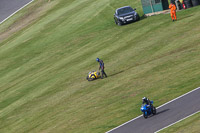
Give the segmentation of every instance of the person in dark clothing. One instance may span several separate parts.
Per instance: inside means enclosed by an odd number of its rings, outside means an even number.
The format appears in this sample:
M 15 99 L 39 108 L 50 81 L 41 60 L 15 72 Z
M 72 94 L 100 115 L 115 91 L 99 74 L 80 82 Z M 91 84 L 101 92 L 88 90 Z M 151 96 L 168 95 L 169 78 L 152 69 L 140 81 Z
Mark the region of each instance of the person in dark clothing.
M 153 106 L 148 98 L 144 97 L 141 99 L 143 100 L 142 104 L 146 104 L 149 108 L 149 105 L 153 111 Z
M 143 97 L 142 100 L 143 100 L 142 104 L 145 104 L 150 105 L 151 103 L 149 99 L 145 97 Z
M 106 78 L 107 76 L 104 70 L 105 67 L 104 66 L 103 60 L 101 60 L 98 58 L 97 57 L 96 61 L 99 62 L 100 66 L 99 67 L 99 71 L 101 68 L 101 77 L 103 80 L 103 76 L 104 74 Z

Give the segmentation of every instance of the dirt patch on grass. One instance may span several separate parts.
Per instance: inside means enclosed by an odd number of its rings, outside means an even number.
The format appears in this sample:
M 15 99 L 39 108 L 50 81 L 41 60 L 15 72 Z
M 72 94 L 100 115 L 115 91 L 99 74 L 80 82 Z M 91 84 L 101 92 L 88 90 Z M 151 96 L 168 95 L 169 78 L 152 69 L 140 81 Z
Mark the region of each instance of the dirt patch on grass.
M 20 16 L 16 21 L 9 26 L 4 31 L 0 33 L 0 43 L 6 39 L 10 37 L 17 32 L 32 24 L 37 20 L 43 15 L 47 13 L 49 9 L 50 9 L 55 6 L 57 2 L 54 1 L 50 2 L 42 0 L 40 0 L 33 2 L 31 5 L 24 9 L 25 10 L 26 10 L 24 15 Z

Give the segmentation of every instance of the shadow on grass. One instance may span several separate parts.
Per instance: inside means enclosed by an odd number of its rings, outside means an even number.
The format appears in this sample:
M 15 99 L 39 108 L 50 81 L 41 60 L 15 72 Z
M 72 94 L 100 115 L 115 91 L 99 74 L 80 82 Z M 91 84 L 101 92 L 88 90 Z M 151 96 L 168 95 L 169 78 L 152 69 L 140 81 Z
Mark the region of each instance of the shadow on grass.
M 189 15 L 182 17 L 177 19 L 177 20 L 181 20 L 186 19 L 193 16 L 194 15 Z
M 110 75 L 107 75 L 110 77 L 115 76 L 129 70 L 132 69 L 132 68 L 143 64 L 143 63 L 139 64 L 136 64 L 132 66 L 126 67 L 128 68 L 125 68 L 122 70 L 114 73 Z
M 117 75 L 127 70 L 123 70 L 118 72 L 117 72 L 110 75 L 108 76 L 111 77 Z
M 123 70 L 117 72 L 107 76 L 111 77 L 114 76 L 115 76 L 124 72 L 134 67 L 135 66 L 131 66 Z
M 142 20 L 148 17 L 143 14 L 140 18 L 140 20 Z

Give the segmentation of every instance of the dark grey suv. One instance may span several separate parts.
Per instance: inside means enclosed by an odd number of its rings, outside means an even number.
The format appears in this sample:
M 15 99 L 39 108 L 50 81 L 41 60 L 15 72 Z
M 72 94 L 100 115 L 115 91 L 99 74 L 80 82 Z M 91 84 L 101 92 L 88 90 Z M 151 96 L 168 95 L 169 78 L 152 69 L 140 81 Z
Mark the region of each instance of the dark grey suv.
M 118 25 L 126 24 L 127 23 L 134 22 L 140 20 L 140 18 L 139 14 L 135 11 L 137 9 L 134 9 L 129 6 L 124 6 L 126 7 L 123 7 L 116 9 L 114 16 L 115 23 Z

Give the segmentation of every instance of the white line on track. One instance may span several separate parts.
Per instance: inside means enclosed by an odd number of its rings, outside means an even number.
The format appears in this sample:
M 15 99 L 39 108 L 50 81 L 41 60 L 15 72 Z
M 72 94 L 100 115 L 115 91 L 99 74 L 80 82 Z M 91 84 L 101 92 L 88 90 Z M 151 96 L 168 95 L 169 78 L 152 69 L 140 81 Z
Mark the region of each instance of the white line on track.
M 139 116 L 131 120 L 124 123 L 119 126 L 108 131 L 105 133 L 108 133 L 123 126 L 124 125 L 125 125 L 141 117 L 142 115 Z
M 193 92 L 199 89 L 200 89 L 200 87 L 197 88 L 182 95 L 164 104 L 158 107 L 157 108 L 157 109 L 163 107 L 163 106 L 168 104 L 180 98 Z M 122 124 L 117 127 L 110 130 L 105 133 L 108 133 L 123 126 L 124 125 L 125 125 L 141 117 L 143 115 L 141 115 L 137 117 Z M 177 122 L 178 122 L 178 121 L 177 120 Z
M 34 1 L 35 0 L 33 0 L 31 1 L 20 8 L 13 13 L 2 21 L 0 23 L 1 24 L 11 17 L 12 16 L 25 7 Z
M 183 120 L 196 114 L 200 112 L 200 111 L 198 111 L 180 120 L 169 125 L 155 132 L 156 133 L 160 132 L 160 131 L 165 129 L 177 123 L 182 121 Z

